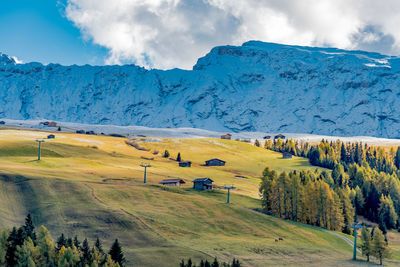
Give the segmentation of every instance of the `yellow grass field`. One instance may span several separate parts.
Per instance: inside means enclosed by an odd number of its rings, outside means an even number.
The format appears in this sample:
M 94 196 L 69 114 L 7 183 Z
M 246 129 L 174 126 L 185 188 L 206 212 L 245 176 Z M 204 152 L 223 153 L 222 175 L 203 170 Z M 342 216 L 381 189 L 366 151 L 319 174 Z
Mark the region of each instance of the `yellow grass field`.
M 42 147 L 42 160 L 37 162 L 37 138 L 45 138 L 49 133 L 29 130 L 1 129 L 0 137 L 0 228 L 21 224 L 27 213 L 32 213 L 35 223 L 47 226 L 56 238 L 62 232 L 80 237 L 88 237 L 92 242 L 98 235 L 108 247 L 114 238 L 119 238 L 122 244 L 130 266 L 177 266 L 182 258 L 199 260 L 217 258 L 230 262 L 233 257 L 239 258 L 244 266 L 288 265 L 315 266 L 327 265 L 340 266 L 365 265 L 363 261 L 351 262 L 352 248 L 342 239 L 319 228 L 282 220 L 256 212 L 260 205 L 258 186 L 263 169 L 268 166 L 278 171 L 317 169 L 302 158 L 282 159 L 280 154 L 242 142 L 216 139 L 160 139 L 155 142 L 137 142 L 141 146 L 151 151 L 140 151 L 126 144 L 126 138 L 59 133 L 55 133 L 56 139 L 46 140 Z M 192 180 L 200 177 L 211 177 L 216 185 L 234 184 L 236 188 L 232 191 L 231 204 L 226 204 L 226 190 L 199 192 L 192 189 Z M 179 151 L 183 159 L 192 161 L 192 168 L 180 168 L 177 162 L 161 156 L 166 148 L 174 159 Z M 162 187 L 158 183 L 165 178 L 181 178 L 187 183 L 181 188 Z M 226 166 L 214 167 L 202 166 L 207 159 L 219 158 L 227 162 Z M 144 184 L 142 162 L 150 163 L 152 167 L 148 169 L 148 183 Z M 396 255 L 389 265 L 398 265 Z M 397 235 L 392 234 L 390 238 L 397 239 Z M 275 242 L 280 236 L 284 241 Z M 142 159 L 154 157 L 154 161 Z M 159 153 L 154 155 L 156 149 Z

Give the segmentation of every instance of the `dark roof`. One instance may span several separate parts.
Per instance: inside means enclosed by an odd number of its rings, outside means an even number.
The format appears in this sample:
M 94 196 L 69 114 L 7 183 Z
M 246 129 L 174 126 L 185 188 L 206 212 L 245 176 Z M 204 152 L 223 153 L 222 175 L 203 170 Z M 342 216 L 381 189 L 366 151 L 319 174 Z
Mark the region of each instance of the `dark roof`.
M 180 179 L 166 179 L 162 181 L 161 180 L 160 184 L 167 183 L 176 183 L 178 182 L 185 183 L 184 180 Z
M 215 158 L 205 161 L 207 162 L 215 160 L 220 161 L 225 163 L 226 162 L 222 160 L 217 158 Z
M 192 181 L 195 182 L 204 182 L 208 180 L 212 182 L 213 182 L 213 180 L 209 178 L 198 178 Z
M 279 134 L 274 137 L 283 137 L 285 135 L 281 134 Z

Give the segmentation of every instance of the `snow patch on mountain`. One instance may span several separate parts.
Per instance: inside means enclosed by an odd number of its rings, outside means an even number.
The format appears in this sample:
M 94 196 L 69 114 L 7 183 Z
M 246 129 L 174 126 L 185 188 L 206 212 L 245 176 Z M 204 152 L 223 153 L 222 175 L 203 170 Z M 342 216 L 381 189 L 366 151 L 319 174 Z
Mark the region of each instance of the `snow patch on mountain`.
M 283 132 L 346 136 L 369 136 L 399 138 L 400 118 L 400 58 L 362 51 L 349 51 L 332 48 L 303 47 L 251 41 L 239 46 L 222 46 L 213 48 L 207 55 L 199 59 L 192 71 L 176 69 L 168 70 L 148 70 L 134 65 L 114 66 L 63 66 L 56 64 L 43 65 L 39 63 L 18 64 L 10 57 L 0 53 L 0 118 L 19 119 L 47 119 L 79 123 L 126 126 L 131 125 L 168 128 L 188 127 L 205 129 L 220 132 Z

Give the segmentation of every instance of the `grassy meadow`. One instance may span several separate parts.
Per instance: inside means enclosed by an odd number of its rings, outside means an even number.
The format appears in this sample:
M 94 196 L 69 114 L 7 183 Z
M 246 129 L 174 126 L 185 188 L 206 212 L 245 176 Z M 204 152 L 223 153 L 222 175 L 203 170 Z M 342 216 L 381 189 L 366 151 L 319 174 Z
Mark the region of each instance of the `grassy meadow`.
M 47 140 L 42 147 L 42 160 L 37 162 L 37 144 L 34 139 L 46 137 L 48 133 L 38 131 L 3 129 L 0 133 L 0 227 L 9 227 L 21 224 L 27 213 L 32 213 L 36 225 L 43 224 L 49 228 L 56 239 L 61 232 L 70 235 L 77 234 L 80 238 L 87 237 L 92 241 L 98 236 L 109 246 L 114 238 L 119 238 L 128 260 L 128 266 L 177 266 L 181 259 L 190 257 L 196 261 L 202 258 L 213 259 L 216 255 L 220 260 L 230 261 L 237 256 L 245 266 L 288 265 L 315 266 L 328 265 L 339 266 L 366 265 L 363 261 L 351 262 L 352 249 L 344 240 L 321 229 L 268 216 L 255 211 L 260 205 L 258 186 L 263 169 L 268 166 L 278 171 L 285 171 L 306 169 L 315 170 L 304 158 L 281 159 L 281 154 L 236 141 L 212 139 L 160 139 L 156 142 L 139 142 L 139 145 L 151 151 L 140 151 L 125 143 L 126 138 L 57 133 L 55 139 Z M 231 204 L 226 204 L 226 192 L 222 190 L 199 192 L 192 189 L 192 180 L 201 177 L 211 177 L 216 185 L 234 184 L 236 188 L 232 191 Z M 180 151 L 183 160 L 192 160 L 192 168 L 181 168 L 176 161 L 161 157 L 166 148 L 174 159 Z M 159 185 L 160 180 L 169 178 L 182 178 L 187 183 L 181 188 L 164 187 Z M 400 259 L 396 253 L 400 251 L 399 235 L 391 232 L 395 250 L 394 259 L 387 264 L 395 266 Z M 227 162 L 226 166 L 214 167 L 202 166 L 207 159 L 220 158 Z M 150 162 L 152 167 L 148 169 L 148 184 L 143 184 L 142 162 Z M 284 241 L 275 242 L 280 236 Z M 151 158 L 155 160 L 146 160 L 141 157 Z M 156 149 L 159 153 L 154 155 Z

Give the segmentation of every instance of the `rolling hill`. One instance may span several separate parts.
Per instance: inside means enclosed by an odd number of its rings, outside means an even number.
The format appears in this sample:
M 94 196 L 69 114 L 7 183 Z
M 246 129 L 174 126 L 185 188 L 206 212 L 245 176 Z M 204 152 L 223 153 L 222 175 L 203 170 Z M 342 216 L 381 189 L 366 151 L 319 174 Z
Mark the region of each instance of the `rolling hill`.
M 97 235 L 109 245 L 113 238 L 119 238 L 126 253 L 130 266 L 177 266 L 182 258 L 200 259 L 217 257 L 228 262 L 234 257 L 239 257 L 244 266 L 289 265 L 320 266 L 322 261 L 326 265 L 351 266 L 352 249 L 342 238 L 322 229 L 279 219 L 254 211 L 261 206 L 257 193 L 260 174 L 266 165 L 280 171 L 307 169 L 316 170 L 303 158 L 282 159 L 280 154 L 242 142 L 209 138 L 195 139 L 138 138 L 138 144 L 151 151 L 140 151 L 125 143 L 126 138 L 57 133 L 55 140 L 47 140 L 43 145 L 43 160 L 36 161 L 36 139 L 47 136 L 47 132 L 9 129 L 3 128 L 0 133 L 0 227 L 9 227 L 20 224 L 27 213 L 31 213 L 36 224 L 45 224 L 56 237 L 62 232 L 68 235 L 76 234 L 80 237 L 87 237 L 93 242 Z M 230 204 L 226 204 L 226 192 L 222 190 L 199 192 L 191 189 L 191 180 L 198 177 L 211 177 L 217 186 L 235 184 Z M 176 161 L 164 158 L 160 155 L 166 148 L 174 158 L 179 151 L 184 159 L 193 161 L 192 168 L 179 168 Z M 163 179 L 180 177 L 188 183 L 181 188 L 166 188 L 157 183 Z M 204 161 L 213 157 L 224 159 L 228 164 L 223 167 L 202 167 Z M 153 157 L 148 174 L 148 183 L 143 185 L 143 170 L 139 163 L 146 161 L 142 157 Z M 396 256 L 388 265 L 396 265 L 400 259 Z M 275 242 L 280 236 L 284 241 Z M 389 237 L 396 240 L 394 233 Z M 156 150 L 160 152 L 156 155 L 152 154 Z

